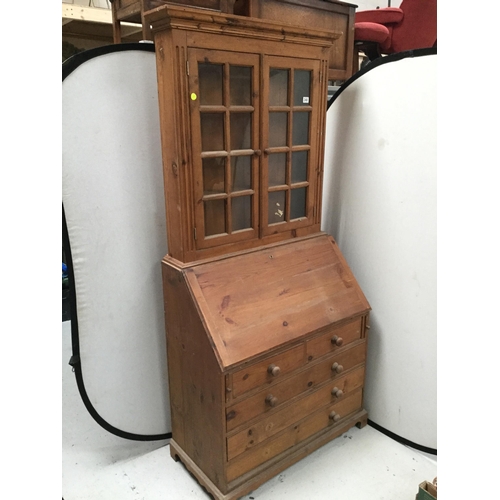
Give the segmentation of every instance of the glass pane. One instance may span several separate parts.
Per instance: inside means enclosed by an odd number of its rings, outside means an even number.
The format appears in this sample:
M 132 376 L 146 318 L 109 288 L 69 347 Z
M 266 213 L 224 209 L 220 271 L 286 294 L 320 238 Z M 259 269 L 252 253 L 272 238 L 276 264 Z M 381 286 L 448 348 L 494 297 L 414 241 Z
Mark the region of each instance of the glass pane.
M 201 124 L 202 146 L 202 151 L 220 151 L 224 150 L 224 115 L 220 113 L 201 113 Z
M 309 130 L 309 112 L 293 112 L 293 134 L 292 145 L 304 145 L 308 144 Z
M 302 70 L 294 70 L 294 106 L 310 105 L 310 71 Z
M 240 156 L 236 157 L 231 157 L 231 173 L 232 183 L 231 190 L 232 192 L 244 190 L 252 188 L 251 175 L 251 156 Z
M 231 113 L 230 117 L 231 143 L 231 150 L 247 149 L 251 148 L 252 113 Z
M 288 113 L 284 112 L 274 112 L 269 114 L 269 146 L 274 147 L 287 146 L 287 119 Z
M 204 202 L 205 231 L 205 235 L 207 236 L 219 234 L 226 233 L 225 226 L 225 200 L 212 200 Z
M 225 193 L 225 158 L 205 158 L 203 161 L 203 187 L 205 196 L 208 194 Z
M 283 185 L 286 184 L 286 161 L 287 157 L 286 153 L 279 153 L 275 154 L 269 154 L 268 159 L 268 185 L 271 186 Z
M 275 192 L 270 192 L 268 198 L 268 223 L 270 224 L 277 223 L 285 221 L 285 217 L 286 213 L 285 207 L 286 191 L 277 191 Z
M 223 105 L 223 65 L 199 63 L 198 67 L 200 102 L 201 105 Z
M 295 219 L 306 216 L 306 192 L 307 188 L 300 188 L 291 190 L 290 215 L 290 220 Z
M 238 197 L 232 198 L 232 231 L 250 228 L 252 227 L 251 212 L 251 196 L 242 196 Z
M 288 90 L 289 70 L 280 69 L 276 69 L 270 68 L 270 77 L 269 81 L 270 85 L 269 100 L 269 106 L 288 106 Z
M 294 183 L 307 181 L 307 174 L 308 152 L 306 151 L 298 151 L 292 153 L 292 167 L 291 182 Z
M 248 67 L 234 66 L 230 66 L 230 105 L 251 105 L 251 86 L 252 68 Z

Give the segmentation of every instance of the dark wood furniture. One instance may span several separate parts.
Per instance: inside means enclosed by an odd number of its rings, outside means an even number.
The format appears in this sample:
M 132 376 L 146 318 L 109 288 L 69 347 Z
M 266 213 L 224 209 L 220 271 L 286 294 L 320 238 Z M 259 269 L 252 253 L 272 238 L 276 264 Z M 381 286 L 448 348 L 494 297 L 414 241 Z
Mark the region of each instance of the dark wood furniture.
M 313 29 L 331 30 L 339 33 L 339 40 L 331 47 L 328 62 L 328 78 L 332 81 L 346 81 L 353 73 L 354 45 L 354 20 L 356 5 L 336 0 L 176 0 L 172 2 L 164 0 L 112 0 L 113 30 L 114 43 L 121 43 L 121 22 L 125 21 L 142 25 L 143 40 L 153 40 L 149 24 L 143 20 L 145 12 L 168 3 L 215 10 L 222 13 L 234 14 L 276 21 L 283 24 Z
M 145 22 L 144 15 L 147 11 L 168 3 L 172 3 L 164 0 L 110 0 L 112 9 L 113 35 L 114 43 L 121 43 L 121 23 L 126 22 L 138 24 L 142 25 L 142 32 L 143 40 L 152 40 L 152 37 L 149 23 Z M 211 9 L 227 13 L 233 13 L 234 0 L 175 0 L 174 4 L 183 4 L 189 6 Z
M 244 15 L 273 20 L 285 24 L 307 27 L 314 29 L 332 30 L 341 33 L 340 37 L 331 49 L 329 57 L 329 80 L 338 81 L 345 81 L 352 75 L 354 51 L 354 22 L 356 5 L 336 0 L 236 0 L 234 6 L 234 14 Z
M 363 396 L 369 305 L 332 237 L 320 232 L 323 159 L 329 52 L 341 33 L 293 26 L 256 18 L 167 5 L 146 12 L 146 20 L 152 27 L 156 48 L 169 255 L 162 261 L 172 426 L 171 455 L 182 462 L 216 499 L 232 500 L 241 496 L 353 426 L 366 424 Z

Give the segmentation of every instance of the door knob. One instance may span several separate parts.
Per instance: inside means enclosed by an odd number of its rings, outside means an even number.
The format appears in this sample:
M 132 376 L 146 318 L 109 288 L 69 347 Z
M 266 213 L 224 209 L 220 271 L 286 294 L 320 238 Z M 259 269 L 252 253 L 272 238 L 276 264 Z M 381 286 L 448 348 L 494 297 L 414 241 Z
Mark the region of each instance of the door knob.
M 338 363 L 339 362 L 334 362 L 331 367 L 332 371 L 336 372 L 337 373 L 341 373 L 343 370 L 343 366 Z
M 280 374 L 280 367 L 273 364 L 272 364 L 270 365 L 269 365 L 267 370 L 269 374 L 273 375 L 271 376 L 276 376 Z
M 278 401 L 278 399 L 272 395 L 270 393 L 266 398 L 266 402 L 269 406 L 274 407 L 277 405 Z

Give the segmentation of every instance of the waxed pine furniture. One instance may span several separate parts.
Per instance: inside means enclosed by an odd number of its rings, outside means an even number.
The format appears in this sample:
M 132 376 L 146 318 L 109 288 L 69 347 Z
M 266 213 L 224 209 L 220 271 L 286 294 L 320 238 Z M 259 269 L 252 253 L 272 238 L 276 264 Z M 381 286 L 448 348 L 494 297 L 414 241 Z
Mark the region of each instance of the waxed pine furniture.
M 368 414 L 362 407 L 370 307 L 333 238 L 320 230 L 321 204 L 329 53 L 342 34 L 334 31 L 309 29 L 268 20 L 165 4 L 146 13 L 156 46 L 161 133 L 169 252 L 162 263 L 172 428 L 171 456 L 182 463 L 215 499 L 237 499 L 353 426 L 365 426 Z

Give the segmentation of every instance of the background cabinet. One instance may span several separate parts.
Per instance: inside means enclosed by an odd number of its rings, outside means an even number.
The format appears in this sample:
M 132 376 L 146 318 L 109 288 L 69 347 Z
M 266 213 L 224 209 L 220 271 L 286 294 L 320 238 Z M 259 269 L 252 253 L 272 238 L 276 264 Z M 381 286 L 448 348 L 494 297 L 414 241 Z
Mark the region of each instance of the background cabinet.
M 143 39 L 152 39 L 150 24 L 144 20 L 145 12 L 168 3 L 181 4 L 188 6 L 210 9 L 224 13 L 271 20 L 287 25 L 300 26 L 313 30 L 320 29 L 335 31 L 339 34 L 338 42 L 331 47 L 328 56 L 328 79 L 334 81 L 345 81 L 352 75 L 354 52 L 354 20 L 356 5 L 336 0 L 176 0 L 172 3 L 165 0 L 112 0 L 113 18 L 113 34 L 115 43 L 121 42 L 121 33 L 120 22 L 125 21 L 142 24 Z
M 113 35 L 114 43 L 121 43 L 121 22 L 137 23 L 142 25 L 142 38 L 149 41 L 152 37 L 149 23 L 145 21 L 145 13 L 150 10 L 158 7 L 167 4 L 167 0 L 110 0 L 112 5 L 113 31 Z M 216 10 L 227 13 L 233 13 L 234 3 L 235 0 L 175 0 L 175 3 L 190 6 Z
M 357 5 L 335 0 L 236 0 L 234 4 L 234 14 L 250 16 L 272 20 L 291 25 L 308 27 L 312 29 L 323 29 L 335 31 L 341 34 L 338 40 L 330 49 L 328 60 L 328 79 L 335 81 L 345 81 L 352 75 L 353 69 L 354 31 L 354 18 Z

